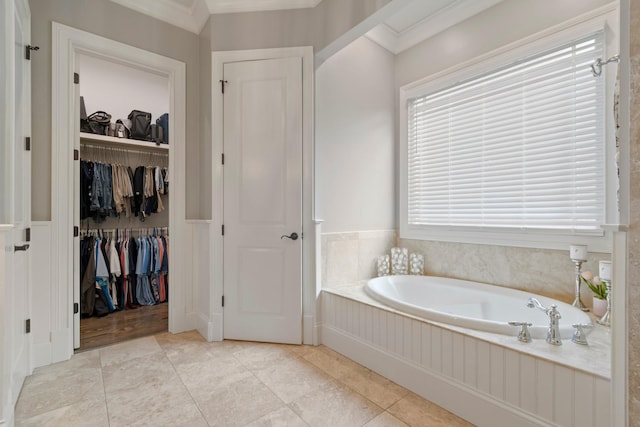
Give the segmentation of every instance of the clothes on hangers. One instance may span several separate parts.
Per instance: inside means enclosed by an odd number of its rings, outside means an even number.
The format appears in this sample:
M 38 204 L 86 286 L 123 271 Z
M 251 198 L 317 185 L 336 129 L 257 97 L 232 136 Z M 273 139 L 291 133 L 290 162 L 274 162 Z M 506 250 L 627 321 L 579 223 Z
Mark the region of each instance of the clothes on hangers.
M 80 178 L 80 218 L 85 219 L 91 217 L 98 223 L 102 222 L 109 216 L 117 216 L 124 215 L 129 218 L 132 214 L 138 217 L 143 221 L 149 214 L 161 212 L 165 209 L 160 196 L 162 194 L 167 194 L 168 186 L 166 168 L 154 166 L 138 166 L 134 170 L 127 166 L 82 160 Z
M 87 235 L 80 241 L 80 304 L 82 317 L 101 316 L 117 310 L 134 309 L 141 305 L 152 305 L 168 301 L 168 265 L 169 243 L 168 236 L 155 230 L 146 232 L 147 235 L 134 238 L 125 230 L 121 233 L 116 230 L 115 236 L 105 237 L 103 232 L 97 231 L 98 236 Z

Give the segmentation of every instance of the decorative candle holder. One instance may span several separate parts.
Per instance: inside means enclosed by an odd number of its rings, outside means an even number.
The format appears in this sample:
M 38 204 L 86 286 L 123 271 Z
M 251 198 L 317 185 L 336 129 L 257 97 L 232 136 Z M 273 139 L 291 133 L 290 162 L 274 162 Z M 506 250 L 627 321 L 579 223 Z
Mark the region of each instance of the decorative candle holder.
M 612 261 L 599 261 L 599 272 L 601 281 L 604 282 L 607 288 L 607 310 L 603 316 L 596 322 L 604 326 L 611 326 L 611 315 L 612 281 L 611 282 L 612 274 Z
M 377 257 L 377 273 L 378 277 L 389 275 L 390 265 L 389 255 L 381 255 Z
M 571 261 L 575 263 L 575 298 L 571 306 L 577 307 L 583 311 L 589 311 L 589 309 L 581 300 L 581 294 L 580 296 L 581 288 L 581 265 L 587 260 L 571 259 Z
M 404 275 L 408 274 L 408 248 L 399 248 L 391 248 L 391 275 Z
M 601 279 L 602 282 L 604 282 L 607 288 L 607 309 L 604 315 L 599 319 L 597 321 L 598 324 L 609 327 L 611 326 L 611 305 L 612 287 L 611 280 Z
M 571 261 L 575 263 L 575 297 L 574 301 L 572 305 L 584 311 L 590 311 L 581 300 L 580 290 L 581 286 L 581 267 L 583 263 L 587 261 L 587 245 L 570 245 L 570 257 Z
M 410 275 L 423 275 L 424 267 L 424 256 L 420 254 L 412 253 L 409 255 Z

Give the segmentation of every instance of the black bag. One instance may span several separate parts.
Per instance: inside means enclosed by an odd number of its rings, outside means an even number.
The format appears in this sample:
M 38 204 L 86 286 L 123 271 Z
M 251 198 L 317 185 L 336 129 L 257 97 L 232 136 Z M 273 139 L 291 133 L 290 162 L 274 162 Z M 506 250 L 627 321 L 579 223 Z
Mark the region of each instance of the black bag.
M 156 124 L 162 128 L 163 132 L 163 140 L 158 142 L 169 144 L 169 117 L 168 113 L 164 113 L 156 120 Z
M 160 126 L 156 124 L 151 124 L 151 140 L 157 144 L 164 143 L 164 137 L 163 128 Z
M 88 121 L 85 104 L 83 96 L 81 96 L 80 99 L 80 131 L 82 132 L 89 133 L 93 133 Z
M 131 122 L 130 133 L 130 138 L 133 139 L 149 141 L 151 140 L 151 113 L 141 111 L 137 110 L 132 110 L 128 117 Z
M 107 130 L 111 121 L 111 115 L 103 111 L 97 111 L 88 116 L 87 120 L 89 125 L 90 133 L 105 135 L 107 134 Z

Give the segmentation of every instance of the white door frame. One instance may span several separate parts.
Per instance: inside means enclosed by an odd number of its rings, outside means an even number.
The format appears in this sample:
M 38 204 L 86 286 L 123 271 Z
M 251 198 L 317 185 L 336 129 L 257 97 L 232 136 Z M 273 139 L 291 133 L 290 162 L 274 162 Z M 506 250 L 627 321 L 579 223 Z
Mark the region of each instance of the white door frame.
M 73 223 L 74 201 L 73 149 L 79 149 L 79 124 L 75 109 L 73 74 L 78 54 L 87 54 L 165 76 L 169 82 L 170 103 L 169 110 L 171 120 L 169 154 L 169 173 L 171 177 L 173 190 L 169 207 L 171 239 L 171 276 L 179 280 L 180 286 L 169 286 L 169 331 L 174 333 L 190 329 L 187 313 L 187 286 L 193 286 L 187 278 L 189 262 L 187 244 L 184 240 L 186 226 L 186 166 L 185 159 L 186 127 L 186 65 L 182 62 L 64 25 L 52 22 L 52 139 L 51 143 L 52 163 L 51 177 L 52 211 L 52 245 L 51 332 L 52 362 L 68 359 L 73 353 L 73 289 L 74 284 L 73 236 Z
M 212 204 L 213 226 L 211 277 L 213 281 L 210 304 L 211 326 L 207 340 L 223 340 L 223 320 L 221 303 L 223 294 L 223 239 L 221 232 L 223 213 L 223 169 L 221 163 L 223 148 L 223 99 L 220 82 L 223 78 L 224 63 L 292 57 L 301 57 L 303 72 L 302 88 L 303 104 L 303 158 L 302 162 L 303 188 L 302 222 L 303 226 L 302 252 L 303 344 L 319 344 L 316 323 L 316 304 L 319 288 L 315 282 L 315 226 L 313 220 L 314 178 L 314 92 L 314 62 L 313 47 L 295 47 L 289 48 L 212 52 L 212 166 Z

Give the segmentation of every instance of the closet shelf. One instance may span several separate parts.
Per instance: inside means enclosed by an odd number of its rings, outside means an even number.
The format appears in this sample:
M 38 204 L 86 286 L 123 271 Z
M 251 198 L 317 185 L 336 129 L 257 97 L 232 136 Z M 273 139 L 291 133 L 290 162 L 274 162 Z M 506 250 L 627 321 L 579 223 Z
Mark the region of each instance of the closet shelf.
M 111 147 L 130 148 L 145 149 L 154 152 L 162 152 L 164 153 L 169 151 L 169 144 L 163 144 L 157 145 L 156 143 L 148 141 L 142 141 L 131 139 L 120 138 L 103 135 L 80 132 L 81 146 L 83 142 L 90 142 L 93 144 L 102 145 Z

